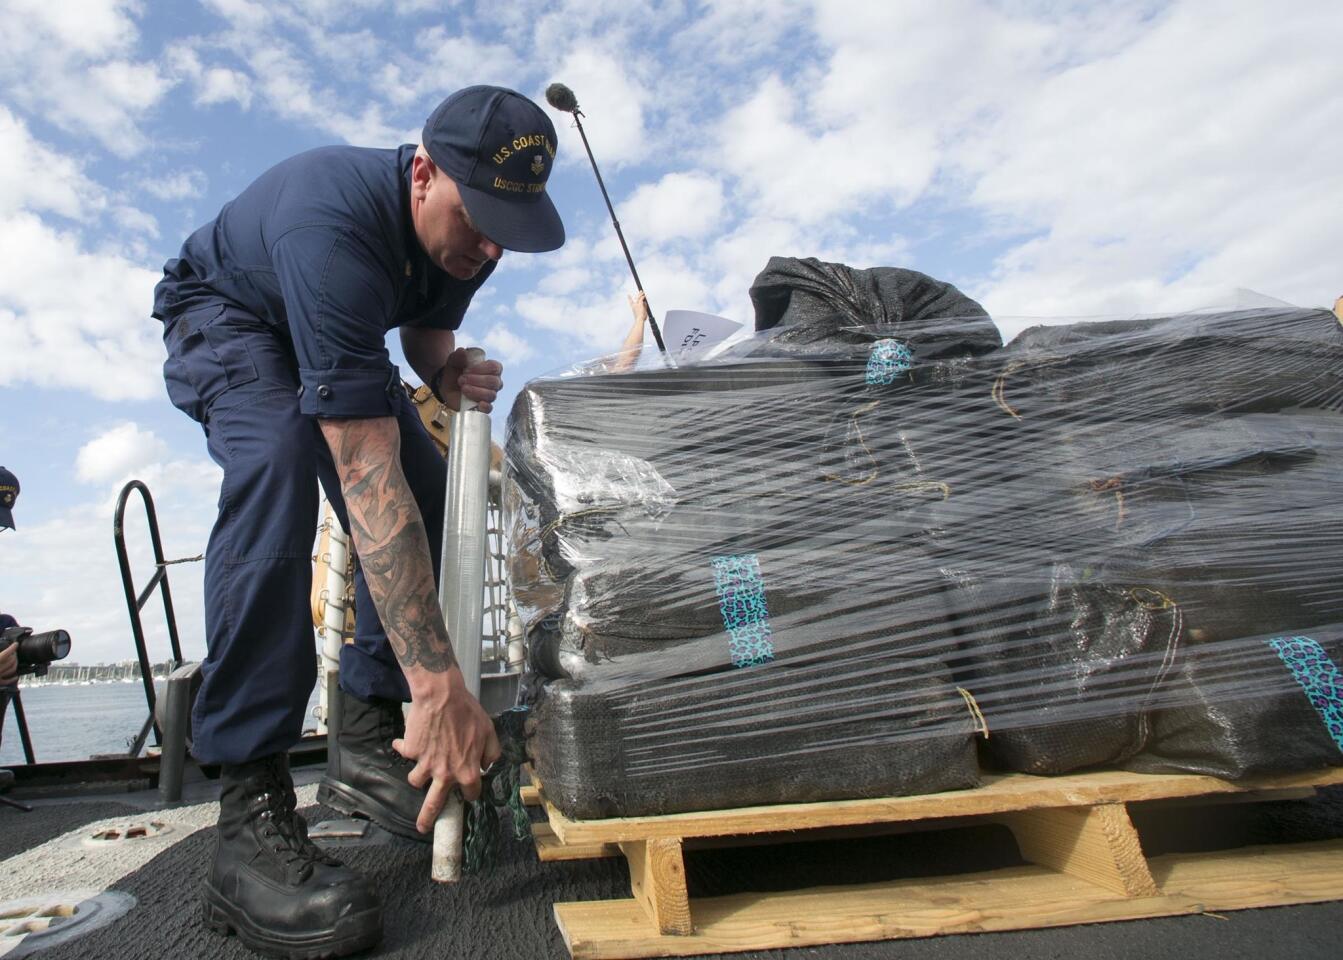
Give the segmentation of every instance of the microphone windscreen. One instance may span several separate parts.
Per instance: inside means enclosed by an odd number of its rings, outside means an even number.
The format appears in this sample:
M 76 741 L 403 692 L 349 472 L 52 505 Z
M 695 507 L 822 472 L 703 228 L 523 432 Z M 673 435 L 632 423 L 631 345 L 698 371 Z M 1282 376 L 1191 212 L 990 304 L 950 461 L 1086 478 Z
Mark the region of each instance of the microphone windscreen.
M 547 88 L 545 92 L 546 99 L 551 106 L 563 112 L 572 112 L 578 108 L 576 97 L 570 88 L 560 83 L 552 83 Z

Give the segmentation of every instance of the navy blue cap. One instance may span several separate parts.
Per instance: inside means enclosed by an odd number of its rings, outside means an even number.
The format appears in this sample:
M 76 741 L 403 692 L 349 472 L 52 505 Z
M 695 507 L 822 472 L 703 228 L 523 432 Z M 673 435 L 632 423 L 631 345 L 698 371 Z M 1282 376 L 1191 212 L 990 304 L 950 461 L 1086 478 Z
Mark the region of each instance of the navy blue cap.
M 12 508 L 20 491 L 19 482 L 13 473 L 4 467 L 0 467 L 0 530 L 7 527 L 11 529 L 15 528 L 12 515 Z
M 565 242 L 564 226 L 545 188 L 556 153 L 556 134 L 550 119 L 535 103 L 515 91 L 493 86 L 472 86 L 453 93 L 432 112 L 423 130 L 422 143 L 434 163 L 456 183 L 470 217 L 482 234 L 505 249 L 524 252 L 539 252 L 558 249 Z

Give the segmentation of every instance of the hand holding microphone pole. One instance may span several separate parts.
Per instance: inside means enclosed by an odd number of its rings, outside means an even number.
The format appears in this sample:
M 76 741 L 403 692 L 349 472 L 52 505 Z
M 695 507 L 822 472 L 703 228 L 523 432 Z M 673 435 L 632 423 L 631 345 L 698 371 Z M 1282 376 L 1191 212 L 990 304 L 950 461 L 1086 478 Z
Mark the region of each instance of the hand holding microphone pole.
M 572 90 L 562 83 L 553 83 L 548 86 L 545 94 L 547 102 L 557 110 L 571 114 L 578 129 L 597 181 L 637 289 L 640 293 L 644 292 L 639 276 L 594 157 L 580 119 L 583 115 Z M 650 308 L 648 314 L 648 322 L 659 350 L 667 357 L 667 352 L 657 323 Z

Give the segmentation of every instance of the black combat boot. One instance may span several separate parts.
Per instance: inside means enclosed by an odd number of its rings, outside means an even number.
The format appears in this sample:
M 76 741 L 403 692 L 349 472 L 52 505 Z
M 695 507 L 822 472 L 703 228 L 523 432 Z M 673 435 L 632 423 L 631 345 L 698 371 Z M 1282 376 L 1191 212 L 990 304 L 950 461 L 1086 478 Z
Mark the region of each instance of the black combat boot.
M 425 842 L 432 840 L 431 834 L 421 834 L 416 828 L 416 821 L 427 792 L 411 786 L 406 778 L 415 764 L 398 754 L 391 746 L 393 739 L 403 736 L 405 728 L 401 702 L 379 700 L 368 704 L 341 690 L 339 733 L 329 740 L 327 773 L 318 789 L 317 801 L 348 815 L 369 819 L 395 834 Z
M 381 908 L 377 895 L 363 877 L 321 851 L 308 838 L 306 821 L 295 812 L 296 801 L 286 755 L 281 753 L 246 764 L 222 767 L 221 805 L 216 855 L 203 891 L 205 923 L 224 935 L 235 931 L 244 945 L 266 955 L 304 960 L 342 956 L 367 948 L 378 942 L 382 931 Z

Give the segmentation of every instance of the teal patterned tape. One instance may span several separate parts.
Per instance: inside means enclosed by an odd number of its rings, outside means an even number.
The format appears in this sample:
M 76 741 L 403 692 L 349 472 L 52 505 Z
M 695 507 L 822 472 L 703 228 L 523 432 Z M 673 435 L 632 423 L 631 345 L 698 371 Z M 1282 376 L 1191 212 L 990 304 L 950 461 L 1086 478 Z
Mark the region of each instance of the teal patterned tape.
M 722 618 L 729 637 L 729 648 L 733 666 L 740 668 L 764 664 L 774 660 L 774 650 L 759 559 L 755 554 L 713 557 L 712 565 Z
M 913 354 L 909 347 L 903 342 L 893 339 L 881 339 L 872 344 L 866 370 L 866 384 L 871 385 L 888 385 L 894 382 L 899 375 L 910 370 L 913 364 Z
M 1318 642 L 1309 636 L 1279 637 L 1268 641 L 1305 693 L 1313 707 L 1319 713 L 1328 732 L 1341 751 L 1343 751 L 1343 675 Z

